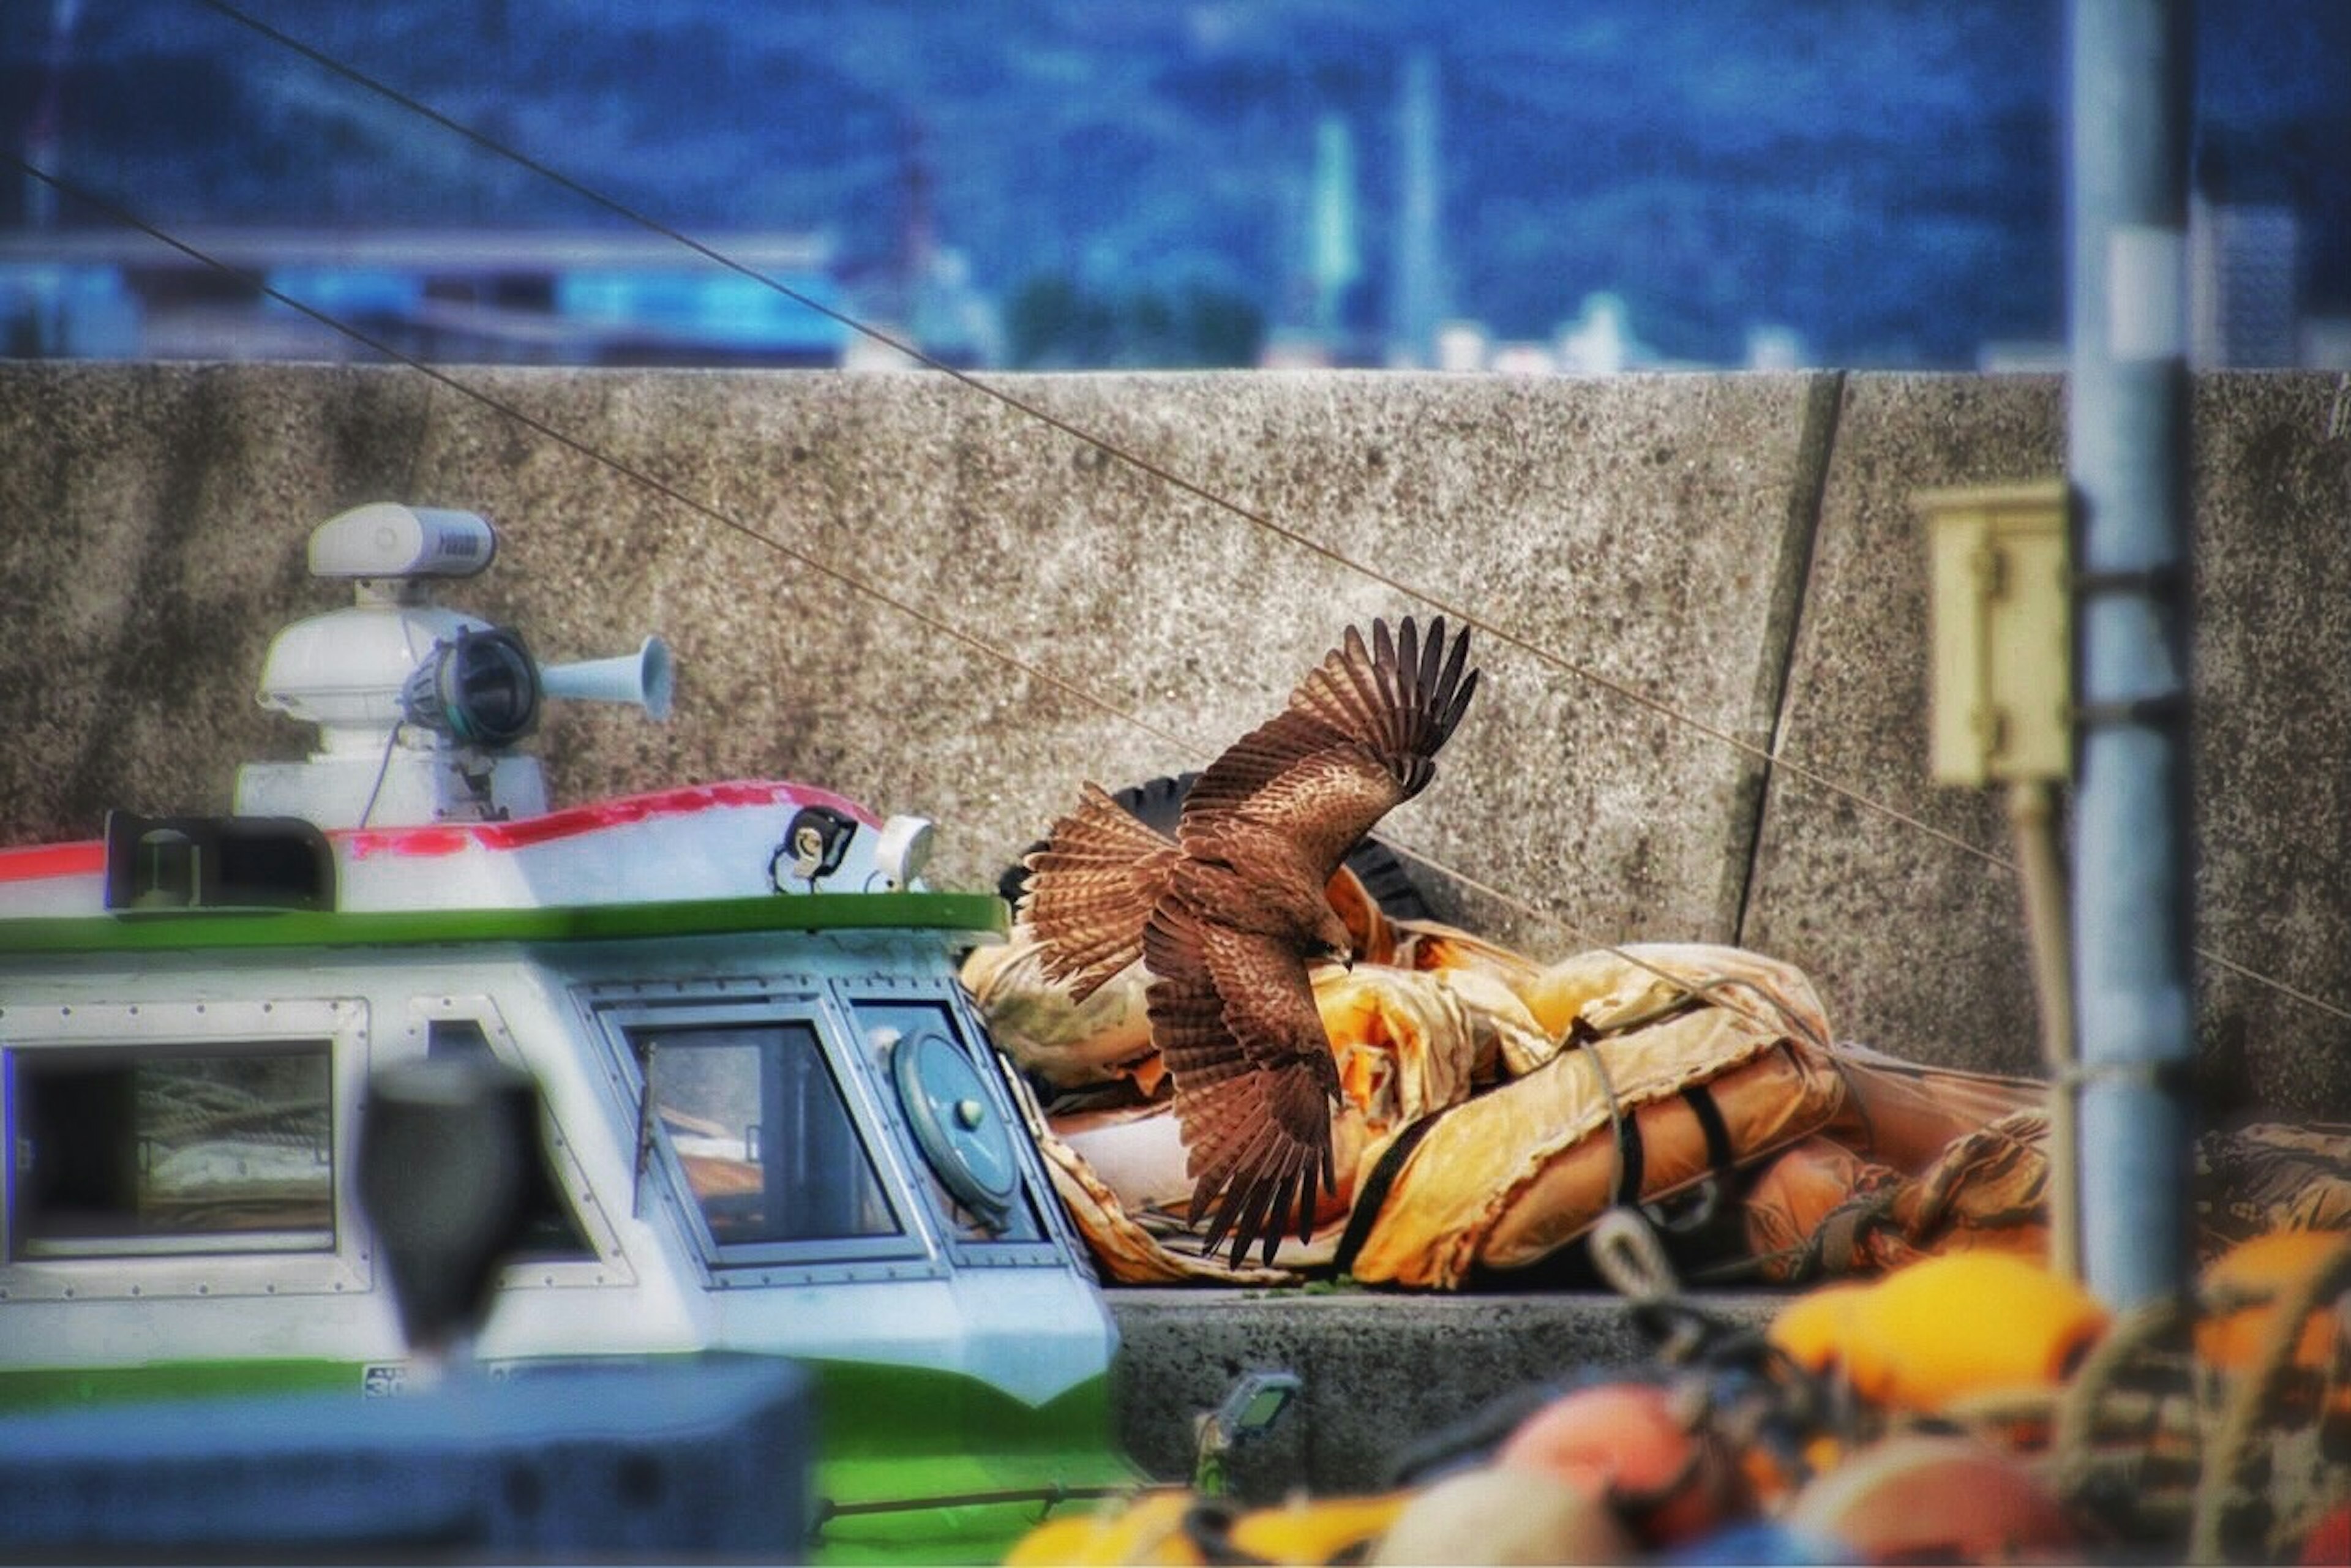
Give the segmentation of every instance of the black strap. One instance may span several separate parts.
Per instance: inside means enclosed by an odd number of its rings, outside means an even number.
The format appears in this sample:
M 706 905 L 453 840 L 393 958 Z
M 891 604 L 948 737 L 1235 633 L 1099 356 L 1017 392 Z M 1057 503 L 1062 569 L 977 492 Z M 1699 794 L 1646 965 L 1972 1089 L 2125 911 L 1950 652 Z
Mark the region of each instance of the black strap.
M 1718 1175 L 1728 1176 L 1735 1170 L 1735 1154 L 1727 1124 L 1707 1084 L 1694 1084 L 1680 1090 L 1680 1096 L 1688 1105 L 1700 1126 L 1706 1144 L 1709 1166 Z
M 1573 1018 L 1562 1041 L 1562 1050 L 1580 1049 L 1586 1051 L 1597 1083 L 1605 1100 L 1617 1155 L 1616 1180 L 1611 1202 L 1619 1207 L 1637 1207 L 1645 1170 L 1645 1151 L 1635 1114 L 1625 1110 L 1614 1091 L 1606 1063 L 1596 1048 L 1602 1036 L 1581 1013 Z
M 1677 1092 L 1699 1125 L 1706 1145 L 1709 1169 L 1694 1194 L 1684 1193 L 1644 1206 L 1644 1210 L 1660 1229 L 1674 1235 L 1687 1235 L 1712 1224 L 1737 1165 L 1729 1128 L 1708 1085 L 1692 1084 Z
M 1614 1134 L 1620 1155 L 1620 1177 L 1612 1201 L 1617 1206 L 1635 1207 L 1639 1207 L 1646 1171 L 1645 1144 L 1635 1112 L 1625 1111 L 1613 1116 Z
M 1448 1105 L 1406 1124 L 1383 1152 L 1356 1193 L 1333 1260 L 1334 1272 L 1343 1275 L 1350 1273 L 1406 1159 L 1440 1118 L 1453 1108 Z

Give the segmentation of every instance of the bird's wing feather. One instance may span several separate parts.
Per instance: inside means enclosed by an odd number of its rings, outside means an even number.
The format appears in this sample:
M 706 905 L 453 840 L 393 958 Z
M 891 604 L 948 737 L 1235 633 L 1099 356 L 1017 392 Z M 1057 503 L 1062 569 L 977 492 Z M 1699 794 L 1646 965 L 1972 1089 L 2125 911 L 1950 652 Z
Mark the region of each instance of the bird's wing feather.
M 1187 1172 L 1195 1180 L 1192 1218 L 1216 1208 L 1207 1244 L 1212 1250 L 1229 1234 L 1235 1265 L 1257 1243 L 1269 1262 L 1284 1231 L 1311 1236 L 1318 1194 L 1336 1187 L 1328 1102 L 1337 1090 L 1335 1069 L 1307 975 L 1295 952 L 1280 941 L 1199 917 L 1180 896 L 1163 901 L 1145 925 L 1144 957 L 1154 978 L 1146 994 L 1153 1031 L 1176 1085 L 1176 1105 L 1187 1151 Z
M 1165 887 L 1179 852 L 1175 843 L 1134 817 L 1095 784 L 1083 785 L 1078 808 L 1054 824 L 1044 848 L 1027 857 L 1031 875 L 1019 912 L 1037 936 L 1047 977 L 1059 980 L 1076 977 L 1070 991 L 1080 1002 L 1141 955 L 1144 922 Z
M 1391 808 L 1418 792 L 1434 774 L 1434 757 L 1451 734 L 1476 687 L 1478 672 L 1465 669 L 1468 638 L 1466 630 L 1448 640 L 1442 616 L 1430 622 L 1425 641 L 1416 622 L 1407 616 L 1393 638 L 1384 621 L 1374 621 L 1370 645 L 1354 628 L 1294 690 L 1284 711 L 1243 737 L 1205 770 L 1186 798 L 1177 836 L 1189 847 L 1222 816 L 1238 816 L 1291 835 L 1308 863 L 1333 870 L 1349 848 Z

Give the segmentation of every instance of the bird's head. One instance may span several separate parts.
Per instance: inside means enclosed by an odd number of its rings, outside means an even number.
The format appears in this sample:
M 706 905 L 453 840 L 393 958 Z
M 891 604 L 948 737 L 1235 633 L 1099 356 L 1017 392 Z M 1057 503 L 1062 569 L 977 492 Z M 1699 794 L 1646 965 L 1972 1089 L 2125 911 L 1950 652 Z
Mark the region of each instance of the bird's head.
M 1308 963 L 1332 963 L 1351 970 L 1355 956 L 1353 934 L 1338 912 L 1324 904 L 1315 932 L 1315 945 L 1307 955 Z

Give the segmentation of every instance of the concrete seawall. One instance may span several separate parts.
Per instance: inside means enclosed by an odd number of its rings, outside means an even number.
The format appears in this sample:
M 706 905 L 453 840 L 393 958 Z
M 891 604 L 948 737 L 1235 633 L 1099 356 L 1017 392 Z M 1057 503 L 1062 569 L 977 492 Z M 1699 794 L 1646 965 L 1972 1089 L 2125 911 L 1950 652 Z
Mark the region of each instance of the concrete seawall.
M 622 653 L 659 630 L 679 654 L 676 716 L 665 727 L 596 704 L 556 705 L 538 741 L 560 800 L 725 777 L 799 776 L 942 825 L 935 883 L 987 887 L 1090 777 L 1113 786 L 1197 766 L 1264 716 L 1349 621 L 1441 608 L 1479 623 L 1486 683 L 1430 793 L 1390 821 L 1394 837 L 1476 880 L 1430 888 L 1447 912 L 1540 956 L 1636 938 L 1744 943 L 1810 972 L 1841 1035 L 1933 1062 L 2032 1071 L 2035 1018 L 2002 814 L 1990 795 L 1938 789 L 1927 779 L 1925 549 L 1910 497 L 1926 487 L 2055 476 L 2062 468 L 2061 389 L 2049 380 L 1834 373 L 1557 380 L 1336 374 L 1000 378 L 998 385 L 1092 442 L 946 379 L 922 375 L 534 371 L 0 364 L 0 844 L 98 833 L 105 809 L 225 810 L 237 761 L 300 756 L 308 737 L 254 705 L 255 678 L 275 631 L 343 597 L 303 574 L 308 530 L 346 506 L 386 497 L 481 511 L 505 536 L 496 570 L 444 598 L 522 629 L 543 660 Z M 2351 392 L 2335 378 L 2279 373 L 2205 379 L 2196 399 L 2200 1087 L 2211 1113 L 2351 1114 Z M 1119 1291 L 1125 1440 L 1154 1469 L 1187 1466 L 1189 1419 L 1242 1367 L 1287 1364 L 1308 1376 L 1307 1417 L 1235 1465 L 1244 1490 L 1373 1485 L 1396 1446 L 1508 1389 L 1642 1350 L 1619 1312 L 1587 1297 L 1457 1300 Z
M 307 530 L 346 505 L 390 497 L 480 510 L 506 534 L 499 566 L 451 599 L 522 627 L 545 659 L 620 652 L 658 629 L 680 654 L 678 715 L 666 727 L 590 705 L 558 705 L 538 743 L 563 798 L 687 779 L 796 775 L 943 824 L 935 881 L 986 886 L 1091 776 L 1113 786 L 1196 766 L 1266 713 L 1349 620 L 1445 607 L 1481 622 L 1486 685 L 1432 791 L 1392 820 L 1393 835 L 1485 885 L 1438 890 L 1451 911 L 1539 955 L 1631 939 L 1708 939 L 1761 947 L 1810 971 L 1841 1034 L 1926 1061 L 2030 1071 L 2034 1019 L 2002 817 L 1991 796 L 1935 789 L 1926 778 L 1925 555 L 1910 497 L 1928 486 L 2054 476 L 2062 467 L 2061 390 L 2050 380 L 1834 373 L 1558 380 L 1350 374 L 998 377 L 1014 397 L 1126 456 L 946 379 L 923 375 L 461 371 L 0 364 L 0 842 L 96 833 L 105 808 L 225 809 L 238 759 L 299 755 L 306 737 L 251 701 L 263 650 L 280 624 L 338 601 L 300 563 Z M 2335 377 L 2289 374 L 2209 377 L 2197 388 L 2198 789 L 2204 1091 L 2214 1110 L 2351 1117 L 2351 408 Z

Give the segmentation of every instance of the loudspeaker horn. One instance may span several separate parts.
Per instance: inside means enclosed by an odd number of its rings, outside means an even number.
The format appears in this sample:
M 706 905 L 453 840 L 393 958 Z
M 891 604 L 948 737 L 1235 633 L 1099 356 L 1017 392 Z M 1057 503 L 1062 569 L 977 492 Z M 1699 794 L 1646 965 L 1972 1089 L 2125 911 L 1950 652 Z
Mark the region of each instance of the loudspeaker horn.
M 671 711 L 674 685 L 671 654 L 665 643 L 658 636 L 648 636 L 636 653 L 602 659 L 539 666 L 542 690 L 549 696 L 633 704 L 640 706 L 650 718 L 665 722 Z

